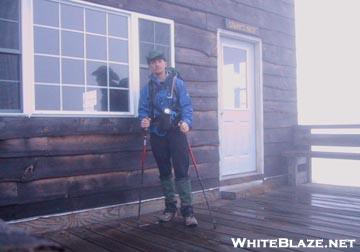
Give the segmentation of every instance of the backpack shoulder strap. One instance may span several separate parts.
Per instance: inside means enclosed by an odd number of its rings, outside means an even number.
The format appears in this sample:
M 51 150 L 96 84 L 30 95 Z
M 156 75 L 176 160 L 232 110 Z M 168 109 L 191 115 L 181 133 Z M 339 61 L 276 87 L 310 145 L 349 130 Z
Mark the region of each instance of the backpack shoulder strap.
M 154 119 L 154 103 L 153 105 L 155 93 L 154 86 L 152 82 L 152 80 L 149 80 L 148 84 L 149 92 L 149 102 L 151 117 L 150 115 L 151 119 Z
M 177 95 L 176 86 L 177 76 L 176 74 L 173 78 L 172 82 L 171 91 L 171 98 L 172 98 Z

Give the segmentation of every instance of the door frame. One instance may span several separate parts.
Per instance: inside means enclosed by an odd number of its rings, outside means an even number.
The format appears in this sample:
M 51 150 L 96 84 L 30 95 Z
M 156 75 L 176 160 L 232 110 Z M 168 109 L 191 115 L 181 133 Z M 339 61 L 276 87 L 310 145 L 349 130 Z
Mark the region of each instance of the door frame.
M 218 80 L 218 123 L 219 145 L 219 177 L 220 181 L 230 179 L 260 174 L 264 174 L 264 145 L 263 100 L 263 83 L 262 60 L 262 42 L 260 38 L 220 29 L 217 29 L 217 60 L 218 68 L 217 66 Z M 256 170 L 253 172 L 231 175 L 221 176 L 222 162 L 222 158 L 221 139 L 222 135 L 221 118 L 220 114 L 222 107 L 221 101 L 222 93 L 221 87 L 222 79 L 221 71 L 220 67 L 222 63 L 221 60 L 222 50 L 221 39 L 223 38 L 227 38 L 252 44 L 254 47 L 254 89 L 255 133 L 256 138 L 255 143 L 256 166 Z

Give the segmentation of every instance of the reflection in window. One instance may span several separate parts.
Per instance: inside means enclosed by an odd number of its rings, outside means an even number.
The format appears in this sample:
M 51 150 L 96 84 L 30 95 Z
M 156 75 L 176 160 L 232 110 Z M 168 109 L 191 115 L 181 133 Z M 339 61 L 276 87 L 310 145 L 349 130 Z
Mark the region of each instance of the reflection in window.
M 17 49 L 19 49 L 19 25 L 18 21 L 6 20 L 2 20 L 0 17 L 0 30 L 1 34 L 0 39 L 0 48 Z
M 83 9 L 75 6 L 63 4 L 61 6 L 61 22 L 62 28 L 64 28 L 74 30 L 83 31 Z
M 107 47 L 106 42 L 107 44 L 106 37 L 99 36 L 95 35 L 87 35 L 86 38 L 86 48 L 87 58 L 91 59 L 104 60 L 104 62 L 107 58 Z
M 1 3 L 0 14 L 0 18 L 3 19 L 12 20 L 14 21 L 19 20 L 19 1 L 13 0 L 2 0 Z
M 223 48 L 223 63 L 222 72 L 223 81 L 224 85 L 223 90 L 224 99 L 223 100 L 225 108 L 230 109 L 247 109 L 248 105 L 247 74 L 247 58 L 246 51 L 242 49 L 225 46 Z
M 129 68 L 127 65 L 119 64 L 110 64 L 110 72 L 109 74 L 110 78 L 109 85 L 113 87 L 118 87 L 127 88 L 129 87 L 128 82 L 128 78 L 129 78 L 128 74 L 129 72 Z M 114 75 L 114 77 L 113 78 L 110 76 Z
M 17 110 L 19 108 L 20 100 L 20 95 L 19 91 L 21 86 L 17 83 L 11 83 L 4 81 L 0 81 L 0 111 L 2 112 L 5 110 L 9 110 L 9 111 L 13 110 Z
M 36 56 L 35 59 L 35 80 L 36 82 L 47 83 L 59 84 L 60 80 L 60 65 L 59 58 L 57 57 L 40 56 Z
M 63 104 L 64 110 L 74 111 L 78 111 L 83 110 L 83 96 L 85 92 L 85 88 L 83 86 L 82 88 L 78 87 L 69 87 L 65 86 L 64 88 L 63 86 Z
M 67 84 L 73 84 L 84 85 L 84 62 L 83 60 L 73 59 L 69 59 L 63 58 L 62 61 L 62 83 Z
M 124 62 L 128 62 L 128 49 L 127 42 L 126 40 L 114 39 L 109 39 L 109 58 L 111 61 Z
M 34 24 L 50 26 L 55 27 L 59 27 L 59 4 L 55 2 L 42 0 L 34 0 L 33 4 L 34 18 Z
M 59 53 L 59 31 L 55 29 L 51 29 L 42 27 L 35 27 L 34 30 L 34 35 L 35 53 L 49 54 L 58 55 Z
M 34 0 L 34 18 L 35 80 L 35 98 L 36 110 L 110 112 L 114 111 L 129 112 L 129 66 L 128 17 L 111 11 L 93 9 L 77 3 L 65 3 L 46 0 Z
M 107 86 L 107 67 L 103 62 L 95 61 L 87 61 L 86 77 L 88 86 Z
M 35 106 L 37 110 L 59 110 L 60 108 L 60 87 L 58 86 L 37 85 L 36 85 L 35 91 L 36 95 L 36 97 L 35 95 L 36 101 Z
M 88 9 L 86 9 L 86 31 L 89 33 L 93 33 L 105 35 L 106 33 L 106 13 L 101 11 L 97 11 Z
M 87 88 L 87 89 L 84 96 L 84 100 L 85 104 L 84 103 L 84 108 L 86 108 L 86 111 L 108 111 L 108 89 L 106 88 Z
M 128 24 L 127 17 L 117 15 L 109 14 L 109 28 L 108 26 L 109 31 L 109 35 L 118 37 L 123 38 L 128 38 Z
M 139 40 L 140 52 L 140 82 L 141 80 L 140 87 L 144 86 L 147 82 L 148 77 L 149 73 L 148 68 L 146 57 L 151 50 L 158 50 L 163 52 L 170 66 L 171 60 L 171 40 L 170 25 L 162 23 L 141 19 L 139 19 L 139 34 L 140 42 Z
M 62 55 L 64 56 L 77 57 L 81 57 L 81 59 L 84 55 L 84 38 L 83 34 L 77 32 L 63 31 L 62 32 L 61 36 L 62 42 Z
M 127 111 L 129 107 L 129 101 L 128 96 L 129 98 L 128 90 L 116 90 L 112 89 L 111 91 L 110 89 L 110 107 L 111 111 L 119 111 L 117 112 Z
M 0 113 L 15 112 L 21 112 L 21 96 L 20 91 L 22 87 L 20 76 L 20 60 L 21 56 L 19 40 L 20 23 L 19 20 L 19 0 L 2 0 L 0 10 L 0 87 Z

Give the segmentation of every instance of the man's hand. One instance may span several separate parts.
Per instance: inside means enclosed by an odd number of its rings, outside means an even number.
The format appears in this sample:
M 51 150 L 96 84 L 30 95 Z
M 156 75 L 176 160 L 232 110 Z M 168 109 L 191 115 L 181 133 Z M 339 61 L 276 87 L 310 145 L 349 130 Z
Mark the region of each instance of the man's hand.
M 179 124 L 179 125 L 181 132 L 186 133 L 189 131 L 189 125 L 185 122 L 184 121 L 180 121 Z
M 147 117 L 143 119 L 142 119 L 141 123 L 141 127 L 145 129 L 149 128 L 150 127 L 150 123 L 151 119 Z

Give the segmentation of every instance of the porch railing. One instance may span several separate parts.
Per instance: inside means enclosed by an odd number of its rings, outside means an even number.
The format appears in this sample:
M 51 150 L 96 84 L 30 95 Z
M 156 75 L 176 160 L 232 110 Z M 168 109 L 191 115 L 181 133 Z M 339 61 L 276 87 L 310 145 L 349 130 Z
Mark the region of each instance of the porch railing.
M 360 125 L 301 125 L 294 127 L 293 149 L 285 151 L 281 154 L 286 157 L 289 177 L 289 184 L 294 185 L 311 182 L 312 173 L 311 158 L 349 159 L 354 160 L 360 160 L 360 150 L 345 148 L 343 147 L 360 147 Z

